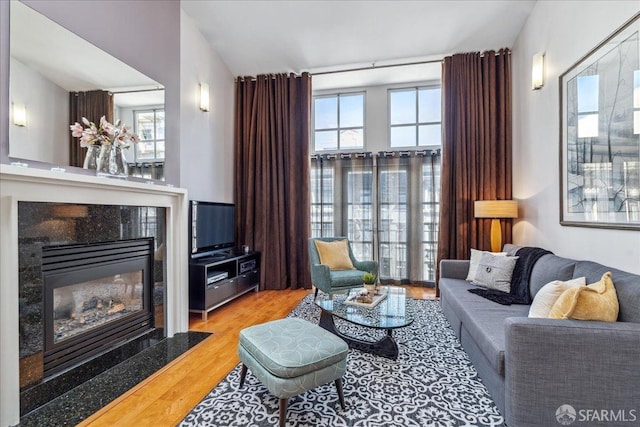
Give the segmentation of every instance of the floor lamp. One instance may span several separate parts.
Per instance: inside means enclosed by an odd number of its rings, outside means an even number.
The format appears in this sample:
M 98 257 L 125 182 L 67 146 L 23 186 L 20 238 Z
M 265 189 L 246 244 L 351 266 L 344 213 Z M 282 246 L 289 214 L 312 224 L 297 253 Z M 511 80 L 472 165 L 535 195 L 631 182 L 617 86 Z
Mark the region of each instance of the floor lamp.
M 502 242 L 500 218 L 517 218 L 517 201 L 509 200 L 483 200 L 474 202 L 474 214 L 475 218 L 491 218 L 491 252 L 499 252 L 502 247 Z

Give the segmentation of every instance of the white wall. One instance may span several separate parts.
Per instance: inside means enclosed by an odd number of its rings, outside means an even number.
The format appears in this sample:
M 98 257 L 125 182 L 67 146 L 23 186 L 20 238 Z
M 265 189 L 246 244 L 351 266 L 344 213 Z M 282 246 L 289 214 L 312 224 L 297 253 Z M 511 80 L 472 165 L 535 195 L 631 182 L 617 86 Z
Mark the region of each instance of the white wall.
M 68 164 L 69 154 L 69 129 L 68 124 L 69 96 L 68 92 L 17 60 L 11 57 L 10 61 L 12 84 L 9 95 L 11 103 L 17 102 L 25 104 L 27 119 L 27 124 L 24 128 L 9 123 L 9 139 L 11 143 L 11 156 L 23 159 L 37 160 L 64 166 Z
M 234 131 L 234 77 L 224 63 L 199 31 L 191 18 L 181 11 L 181 74 L 180 115 L 181 119 L 180 136 L 180 185 L 189 190 L 189 198 L 195 200 L 232 203 L 233 199 L 234 143 L 233 139 Z M 199 82 L 209 83 L 210 92 L 210 112 L 204 112 L 199 109 Z
M 520 201 L 520 219 L 514 224 L 513 239 L 516 244 L 542 246 L 561 256 L 590 260 L 640 274 L 640 232 L 563 226 L 559 225 L 559 76 L 640 10 L 640 1 L 538 1 L 513 47 L 512 59 L 513 71 L 513 168 L 514 172 L 513 196 Z M 531 91 L 531 72 L 532 56 L 539 52 L 545 52 L 545 84 L 541 90 Z

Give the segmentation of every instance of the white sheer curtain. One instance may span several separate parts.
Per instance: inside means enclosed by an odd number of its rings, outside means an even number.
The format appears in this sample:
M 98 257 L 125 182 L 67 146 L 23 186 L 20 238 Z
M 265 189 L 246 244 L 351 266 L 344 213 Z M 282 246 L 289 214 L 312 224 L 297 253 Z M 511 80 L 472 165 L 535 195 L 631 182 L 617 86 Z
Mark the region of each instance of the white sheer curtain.
M 312 156 L 311 166 L 311 237 L 345 236 L 349 238 L 354 255 L 361 260 L 374 260 L 374 242 L 373 238 L 374 222 L 374 188 L 373 183 L 374 177 L 373 158 L 369 152 L 353 154 L 325 155 Z
M 435 279 L 438 212 L 439 205 L 440 151 L 382 152 L 376 155 L 365 153 L 312 156 L 311 165 L 311 235 L 315 237 L 344 235 L 350 239 L 354 253 L 360 259 L 375 259 L 380 263 L 380 278 L 386 283 L 433 283 Z

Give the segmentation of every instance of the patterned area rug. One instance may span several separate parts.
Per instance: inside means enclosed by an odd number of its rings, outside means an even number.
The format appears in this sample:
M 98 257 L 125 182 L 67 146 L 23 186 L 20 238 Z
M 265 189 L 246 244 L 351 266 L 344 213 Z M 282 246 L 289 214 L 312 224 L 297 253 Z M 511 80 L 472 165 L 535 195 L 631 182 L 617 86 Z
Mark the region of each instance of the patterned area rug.
M 384 426 L 503 426 L 503 419 L 441 311 L 437 301 L 414 300 L 416 317 L 411 326 L 393 331 L 401 354 L 396 361 L 350 349 L 347 364 L 347 371 L 343 379 L 346 410 L 341 409 L 333 382 L 288 400 L 287 426 L 356 426 L 361 427 Z M 240 364 L 195 407 L 179 425 L 184 426 L 272 426 L 279 424 L 278 399 L 270 394 L 249 371 L 243 388 L 239 389 Z M 308 295 L 289 315 L 306 319 L 317 324 L 321 310 L 313 304 L 312 295 Z M 342 332 L 362 339 L 377 340 L 382 332 L 337 321 L 337 327 Z

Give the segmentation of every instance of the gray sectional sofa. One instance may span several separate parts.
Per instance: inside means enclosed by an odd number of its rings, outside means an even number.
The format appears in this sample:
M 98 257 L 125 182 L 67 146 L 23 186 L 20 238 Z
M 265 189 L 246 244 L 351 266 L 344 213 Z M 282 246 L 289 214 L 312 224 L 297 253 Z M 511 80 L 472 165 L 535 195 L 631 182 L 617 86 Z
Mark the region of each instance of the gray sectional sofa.
M 579 261 L 548 254 L 541 257 L 533 266 L 529 280 L 531 298 L 547 283 L 554 280 L 566 280 L 585 276 L 588 284 L 598 281 L 605 272 L 611 271 L 620 306 L 618 321 L 613 323 L 588 321 L 528 318 L 529 305 L 501 305 L 467 291 L 475 286 L 465 280 L 470 261 L 458 260 L 442 260 L 440 266 L 440 302 L 444 313 L 509 426 L 519 427 L 560 425 L 555 414 L 562 405 L 569 405 L 576 411 L 574 425 L 640 425 L 640 276 L 588 261 Z M 515 252 L 516 248 L 506 245 L 505 250 Z

